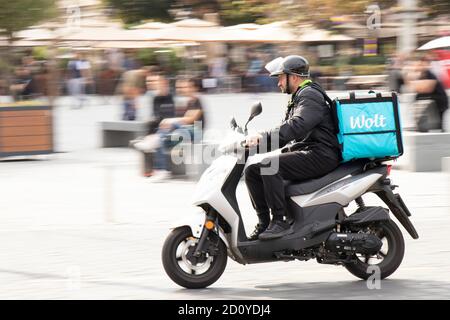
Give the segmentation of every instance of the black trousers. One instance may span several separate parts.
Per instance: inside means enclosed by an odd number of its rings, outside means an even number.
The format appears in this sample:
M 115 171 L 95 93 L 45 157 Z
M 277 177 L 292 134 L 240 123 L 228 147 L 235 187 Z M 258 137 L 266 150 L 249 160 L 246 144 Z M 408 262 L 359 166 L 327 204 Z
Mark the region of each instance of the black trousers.
M 279 154 L 274 156 L 269 156 L 259 163 L 250 165 L 245 171 L 245 179 L 252 203 L 252 204 L 261 220 L 266 221 L 270 219 L 269 210 L 270 209 L 274 218 L 282 219 L 285 214 L 286 202 L 284 185 L 283 180 L 305 180 L 322 176 L 334 170 L 339 164 L 338 154 L 336 157 L 330 156 L 330 150 L 325 151 L 318 148 L 314 150 L 301 150 Z

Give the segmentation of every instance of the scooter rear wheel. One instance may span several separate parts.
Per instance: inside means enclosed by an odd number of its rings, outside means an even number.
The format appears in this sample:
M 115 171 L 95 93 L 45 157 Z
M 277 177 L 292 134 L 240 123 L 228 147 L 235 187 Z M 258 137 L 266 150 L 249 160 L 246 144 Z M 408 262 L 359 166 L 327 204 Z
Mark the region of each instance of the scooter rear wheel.
M 174 282 L 183 287 L 190 289 L 204 288 L 212 284 L 219 279 L 225 269 L 227 262 L 227 250 L 225 245 L 222 240 L 219 241 L 217 255 L 207 255 L 199 259 L 195 264 L 190 257 L 198 242 L 198 238 L 193 237 L 190 227 L 183 226 L 172 230 L 166 239 L 162 251 L 162 260 L 164 268 L 167 274 Z
M 356 254 L 356 262 L 347 264 L 344 266 L 348 271 L 360 279 L 366 280 L 374 274 L 373 272 L 379 272 L 380 279 L 383 279 L 395 272 L 403 260 L 405 247 L 404 240 L 401 232 L 397 225 L 391 220 L 382 222 L 370 227 L 371 231 L 369 232 L 378 236 L 383 243 L 383 245 L 377 255 L 371 256 L 367 256 Z

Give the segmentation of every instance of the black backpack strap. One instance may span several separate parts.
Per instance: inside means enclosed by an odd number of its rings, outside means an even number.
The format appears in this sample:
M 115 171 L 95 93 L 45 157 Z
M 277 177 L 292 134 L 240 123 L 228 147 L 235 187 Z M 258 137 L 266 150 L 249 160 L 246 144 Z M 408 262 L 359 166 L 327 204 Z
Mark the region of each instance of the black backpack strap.
M 317 90 L 322 94 L 330 109 L 335 128 L 335 132 L 336 134 L 339 133 L 339 124 L 337 114 L 337 112 L 334 101 L 329 97 L 320 85 L 314 82 L 314 83 L 311 84 L 311 88 L 313 88 Z
M 311 87 L 317 90 L 321 93 L 328 104 L 331 109 L 333 105 L 333 101 L 331 99 L 326 93 L 320 85 L 314 82 L 314 83 L 311 84 Z

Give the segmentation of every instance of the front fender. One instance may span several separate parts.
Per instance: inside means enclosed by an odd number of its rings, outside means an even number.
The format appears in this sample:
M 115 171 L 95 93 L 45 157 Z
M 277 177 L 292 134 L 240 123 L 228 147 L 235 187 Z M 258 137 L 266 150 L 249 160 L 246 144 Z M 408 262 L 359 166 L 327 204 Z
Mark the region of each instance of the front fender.
M 190 214 L 183 219 L 176 225 L 174 225 L 169 229 L 173 229 L 186 226 L 190 228 L 193 236 L 196 238 L 200 238 L 204 227 L 205 219 L 205 213 L 203 209 L 199 208 L 199 210 Z M 219 227 L 219 235 L 222 240 L 228 249 L 230 248 L 227 240 L 222 230 Z
M 181 227 L 186 226 L 190 227 L 193 236 L 197 238 L 200 238 L 201 233 L 203 229 L 203 226 L 205 222 L 205 214 L 204 212 L 201 208 L 197 208 L 200 209 L 184 217 L 181 221 L 177 221 L 177 224 L 170 227 L 170 229 L 173 229 Z

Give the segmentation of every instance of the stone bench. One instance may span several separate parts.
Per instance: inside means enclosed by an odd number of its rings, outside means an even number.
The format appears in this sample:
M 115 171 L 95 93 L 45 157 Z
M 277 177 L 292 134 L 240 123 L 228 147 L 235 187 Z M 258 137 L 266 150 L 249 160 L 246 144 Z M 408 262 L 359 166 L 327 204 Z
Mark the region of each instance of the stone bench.
M 450 133 L 444 132 L 434 132 L 424 133 L 403 131 L 404 156 L 400 157 L 395 166 L 412 171 L 422 172 L 427 171 L 441 171 L 443 162 L 441 158 L 450 157 Z
M 212 161 L 221 155 L 218 149 L 219 144 L 216 142 L 208 141 L 193 144 L 191 143 L 181 143 L 177 145 L 170 150 L 170 154 L 171 160 L 169 164 L 169 169 L 174 177 L 179 176 L 183 176 L 187 178 L 196 180 L 200 178 L 204 171 L 211 165 Z M 146 153 L 142 152 L 143 160 L 143 174 L 146 175 L 152 171 L 152 169 L 154 158 L 154 153 Z
M 144 136 L 148 133 L 148 129 L 149 123 L 146 121 L 104 121 L 99 123 L 102 131 L 102 147 L 106 148 L 109 147 L 126 147 L 129 145 L 129 141 L 135 139 L 140 136 Z

